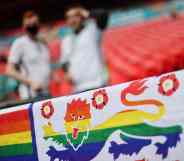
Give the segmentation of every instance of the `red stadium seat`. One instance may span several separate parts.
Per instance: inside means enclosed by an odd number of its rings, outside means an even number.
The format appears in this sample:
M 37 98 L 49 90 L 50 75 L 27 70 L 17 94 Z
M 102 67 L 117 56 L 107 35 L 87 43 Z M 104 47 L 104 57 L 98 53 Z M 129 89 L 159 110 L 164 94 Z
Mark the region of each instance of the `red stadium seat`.
M 179 16 L 181 17 L 175 20 L 165 17 L 135 25 L 124 27 L 119 27 L 110 29 L 104 33 L 103 46 L 103 50 L 107 60 L 110 70 L 111 81 L 109 82 L 112 84 L 142 78 L 148 76 L 157 75 L 166 72 L 170 72 L 174 70 L 182 69 L 184 66 L 184 16 Z

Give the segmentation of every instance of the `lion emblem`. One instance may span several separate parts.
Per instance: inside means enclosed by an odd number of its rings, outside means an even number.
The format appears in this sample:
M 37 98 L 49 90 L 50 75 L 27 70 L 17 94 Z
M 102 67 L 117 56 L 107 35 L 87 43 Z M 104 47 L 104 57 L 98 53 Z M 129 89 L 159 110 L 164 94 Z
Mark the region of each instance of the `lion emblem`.
M 83 143 L 88 137 L 89 133 L 90 123 L 91 116 L 90 111 L 90 104 L 88 104 L 86 100 L 83 101 L 79 99 L 75 100 L 72 100 L 72 102 L 67 104 L 67 109 L 64 120 L 65 120 L 65 127 L 67 140 L 69 144 L 73 147 L 73 149 L 77 151 Z

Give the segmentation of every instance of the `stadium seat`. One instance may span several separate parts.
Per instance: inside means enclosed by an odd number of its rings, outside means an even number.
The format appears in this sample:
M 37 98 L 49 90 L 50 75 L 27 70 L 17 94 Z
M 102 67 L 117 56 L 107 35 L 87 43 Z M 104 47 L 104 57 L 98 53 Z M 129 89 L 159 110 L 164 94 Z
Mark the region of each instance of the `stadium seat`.
M 172 19 L 168 17 L 163 17 L 153 20 L 129 26 L 112 28 L 108 30 L 104 33 L 103 43 L 102 45 L 104 54 L 105 54 L 110 69 L 110 73 L 111 79 L 110 83 L 113 84 L 121 82 L 125 82 L 130 80 L 143 78 L 149 76 L 158 75 L 163 73 L 181 69 L 184 67 L 184 28 L 183 30 L 184 22 L 184 16 L 181 15 L 178 19 Z

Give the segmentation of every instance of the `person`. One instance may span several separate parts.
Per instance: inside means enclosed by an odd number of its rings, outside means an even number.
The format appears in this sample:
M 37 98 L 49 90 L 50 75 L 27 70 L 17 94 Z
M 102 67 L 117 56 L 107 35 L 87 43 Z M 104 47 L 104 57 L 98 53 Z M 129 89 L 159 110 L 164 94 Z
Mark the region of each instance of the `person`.
M 7 71 L 7 75 L 15 79 L 20 82 L 19 89 L 19 94 L 21 99 L 28 99 L 32 98 L 45 96 L 48 95 L 48 88 L 50 76 L 50 68 L 49 51 L 47 47 L 46 43 L 39 38 L 39 30 L 40 26 L 39 17 L 34 11 L 28 11 L 24 14 L 23 19 L 23 28 L 25 32 L 23 35 L 15 40 L 10 50 L 10 54 L 8 60 Z
M 61 52 L 62 54 L 60 63 L 65 72 L 65 78 L 71 82 L 74 86 L 74 93 L 102 87 L 107 85 L 108 79 L 108 73 L 106 69 L 105 61 L 101 52 L 100 46 L 101 36 L 101 31 L 106 28 L 108 16 L 105 12 L 101 13 L 99 11 L 95 13 L 91 13 L 82 7 L 75 6 L 67 10 L 66 15 L 66 24 L 71 28 L 73 32 L 69 35 L 64 38 L 61 45 Z

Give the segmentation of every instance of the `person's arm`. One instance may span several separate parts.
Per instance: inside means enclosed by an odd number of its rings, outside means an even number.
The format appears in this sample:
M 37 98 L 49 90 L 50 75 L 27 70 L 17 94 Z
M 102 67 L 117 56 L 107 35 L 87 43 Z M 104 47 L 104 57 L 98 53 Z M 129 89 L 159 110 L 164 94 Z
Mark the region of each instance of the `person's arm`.
M 12 63 L 8 63 L 6 68 L 6 72 L 7 76 L 8 76 L 26 85 L 31 87 L 34 91 L 36 91 L 42 88 L 41 85 L 36 83 L 37 82 L 30 81 L 32 80 L 27 79 L 27 77 L 23 76 L 22 75 L 17 69 L 16 65 Z
M 91 11 L 91 12 L 84 8 L 80 8 L 78 9 L 85 19 L 91 18 L 95 19 L 97 25 L 100 30 L 105 30 L 108 24 L 109 15 L 109 11 L 107 11 L 103 9 L 98 9 Z
M 33 90 L 37 90 L 41 89 L 41 85 L 37 84 L 38 83 L 33 82 L 27 78 L 28 77 L 22 75 L 21 73 L 17 68 L 17 67 L 21 60 L 23 52 L 22 50 L 22 46 L 21 46 L 20 42 L 15 42 L 12 46 L 11 48 L 9 57 L 8 62 L 6 69 L 6 72 L 7 76 L 11 77 L 16 80 L 26 85 L 31 87 Z
M 17 69 L 17 68 L 16 64 L 10 63 L 8 63 L 6 69 L 6 74 L 16 80 L 27 85 L 30 85 L 30 79 L 29 81 L 26 77 L 22 76 L 22 75 Z
M 103 9 L 98 9 L 100 10 L 95 10 L 90 13 L 90 16 L 95 19 L 97 25 L 100 30 L 105 30 L 108 24 L 109 14 L 109 12 Z
M 73 41 L 72 37 L 71 35 L 67 37 L 63 39 L 63 40 L 60 47 L 60 51 L 62 54 L 61 53 L 60 64 L 60 68 L 62 68 L 65 74 L 64 76 L 64 80 L 65 80 L 71 83 L 71 84 L 75 84 L 74 83 L 72 80 L 72 78 L 69 73 L 70 59 L 72 53 Z
M 60 47 L 60 51 L 61 55 L 60 60 L 60 65 L 61 67 L 64 71 L 65 72 L 67 73 L 69 68 L 71 56 L 73 51 L 73 40 L 74 42 L 73 38 L 73 35 L 69 35 L 65 37 L 62 41 Z

